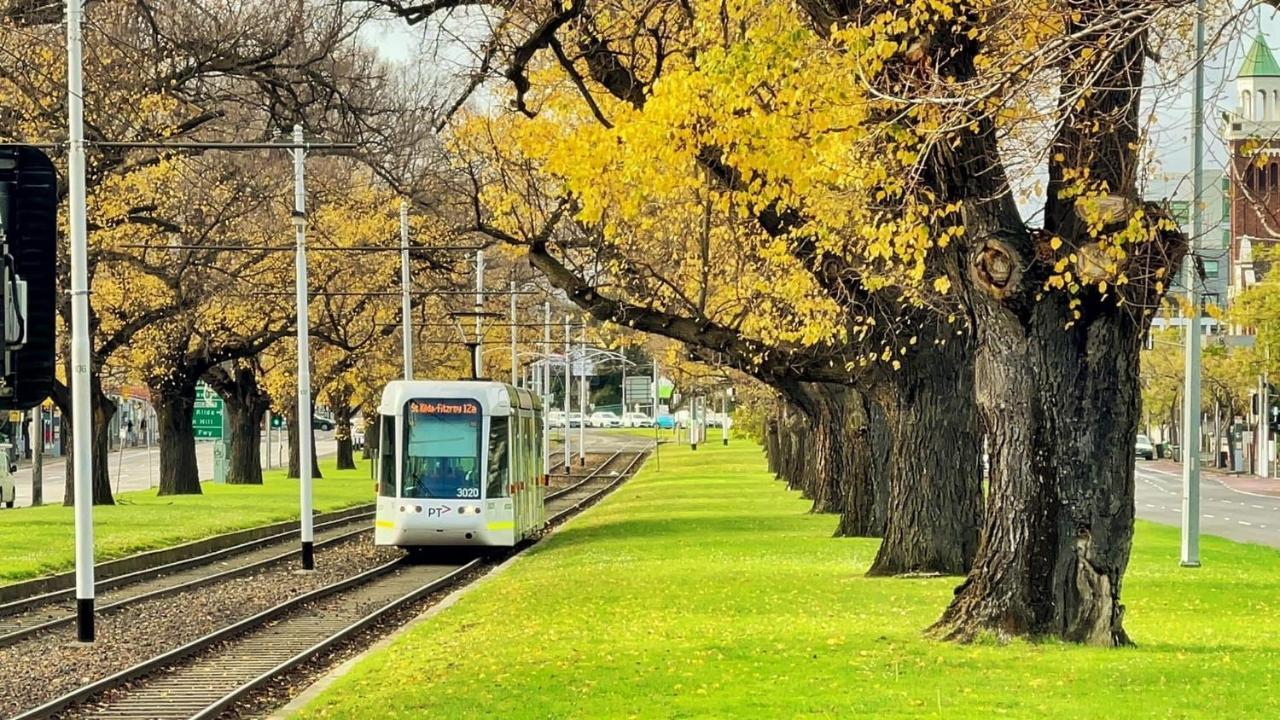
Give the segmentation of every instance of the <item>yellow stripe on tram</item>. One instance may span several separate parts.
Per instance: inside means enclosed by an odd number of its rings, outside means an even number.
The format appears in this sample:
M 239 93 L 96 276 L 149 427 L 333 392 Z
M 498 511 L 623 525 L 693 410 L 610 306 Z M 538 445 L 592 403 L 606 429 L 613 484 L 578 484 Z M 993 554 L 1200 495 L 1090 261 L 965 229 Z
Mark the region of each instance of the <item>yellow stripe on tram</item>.
M 513 530 L 515 525 L 514 521 L 499 521 L 497 522 L 491 522 L 487 524 L 487 530 L 493 531 L 500 530 Z
M 378 528 L 386 528 L 390 529 L 395 527 L 394 521 L 384 520 L 376 520 L 375 525 Z

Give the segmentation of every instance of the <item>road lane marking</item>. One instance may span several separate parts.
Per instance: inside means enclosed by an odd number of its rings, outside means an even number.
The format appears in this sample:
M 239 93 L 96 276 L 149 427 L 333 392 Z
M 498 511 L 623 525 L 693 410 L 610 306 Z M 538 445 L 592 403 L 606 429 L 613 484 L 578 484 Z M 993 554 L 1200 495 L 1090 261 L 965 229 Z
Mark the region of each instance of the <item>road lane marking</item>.
M 1248 526 L 1252 526 L 1252 523 L 1245 521 L 1236 521 L 1241 525 Z

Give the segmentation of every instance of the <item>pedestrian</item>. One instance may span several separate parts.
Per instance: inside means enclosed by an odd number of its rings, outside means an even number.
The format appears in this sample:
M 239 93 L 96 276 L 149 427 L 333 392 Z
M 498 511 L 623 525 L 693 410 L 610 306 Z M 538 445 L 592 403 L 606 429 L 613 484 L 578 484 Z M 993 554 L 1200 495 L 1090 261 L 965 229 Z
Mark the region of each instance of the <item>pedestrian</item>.
M 139 421 L 139 429 L 145 443 L 149 446 L 149 438 L 147 435 L 147 422 L 145 416 Z
M 132 419 L 128 419 L 125 424 L 126 438 L 130 446 L 136 445 L 136 439 L 134 435 L 134 427 Z

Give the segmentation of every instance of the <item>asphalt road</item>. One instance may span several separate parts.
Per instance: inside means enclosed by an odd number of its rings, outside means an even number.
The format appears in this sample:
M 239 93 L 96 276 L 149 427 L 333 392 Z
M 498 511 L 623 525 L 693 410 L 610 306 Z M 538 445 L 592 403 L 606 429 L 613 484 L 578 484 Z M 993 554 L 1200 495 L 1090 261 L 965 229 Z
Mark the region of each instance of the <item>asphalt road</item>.
M 154 445 L 149 451 L 144 448 L 126 448 L 123 452 L 115 451 L 110 454 L 108 469 L 112 479 L 112 486 L 120 491 L 139 490 L 157 486 L 159 479 L 159 450 Z M 46 504 L 62 502 L 65 479 L 65 457 L 46 457 L 43 464 L 43 499 Z M 30 506 L 32 485 L 30 467 L 24 464 L 15 475 L 16 485 L 16 507 Z M 212 478 L 214 466 L 212 442 L 197 442 L 196 449 L 197 463 L 202 478 Z M 322 457 L 336 453 L 336 443 L 331 432 L 315 431 L 317 454 Z M 273 442 L 276 457 L 272 464 L 278 468 L 282 460 L 287 462 L 286 450 L 282 441 Z M 267 467 L 267 444 L 263 442 L 263 466 Z
M 1201 531 L 1205 534 L 1221 536 L 1233 540 L 1280 547 L 1280 499 L 1232 489 L 1212 478 L 1203 475 L 1201 485 Z M 1182 483 L 1180 475 L 1146 466 L 1143 461 L 1138 461 L 1135 486 L 1136 510 L 1139 518 L 1179 527 L 1181 521 Z

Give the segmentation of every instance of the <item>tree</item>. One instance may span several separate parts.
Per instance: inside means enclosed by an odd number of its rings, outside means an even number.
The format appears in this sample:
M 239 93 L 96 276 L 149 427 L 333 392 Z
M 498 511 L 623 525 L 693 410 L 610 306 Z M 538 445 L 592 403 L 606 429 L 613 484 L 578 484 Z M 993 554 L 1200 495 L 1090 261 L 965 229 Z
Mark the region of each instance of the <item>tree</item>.
M 513 108 L 530 119 L 524 149 L 570 199 L 561 212 L 605 230 L 636 222 L 711 177 L 741 217 L 755 217 L 772 243 L 739 243 L 761 258 L 800 267 L 844 312 L 810 347 L 840 336 L 856 349 L 849 359 L 877 365 L 871 387 L 898 384 L 897 403 L 914 400 L 912 380 L 937 377 L 939 351 L 973 358 L 975 371 L 966 386 L 973 389 L 991 452 L 990 496 L 972 570 L 934 631 L 962 641 L 983 634 L 1049 636 L 1097 644 L 1127 644 L 1120 591 L 1132 535 L 1132 442 L 1139 411 L 1138 353 L 1146 327 L 1186 249 L 1186 241 L 1158 207 L 1139 203 L 1135 183 L 1142 140 L 1138 109 L 1150 34 L 1165 9 L 1122 0 L 1064 4 L 966 2 L 846 4 L 813 0 L 795 3 L 571 3 L 550 8 L 523 3 L 487 44 L 491 63 L 513 82 Z M 661 318 L 635 313 L 572 273 L 566 278 L 536 232 L 522 236 L 505 229 L 578 302 L 616 321 L 661 333 Z M 1049 172 L 1042 228 L 1030 227 L 1017 208 L 1009 170 L 1022 164 Z M 958 316 L 972 351 L 928 315 Z M 383 2 L 415 21 L 443 7 Z M 1002 132 L 1048 127 L 1044 135 L 1001 146 Z M 969 439 L 977 434 L 970 421 L 946 431 Z M 752 364 L 765 367 L 770 355 L 761 350 Z

